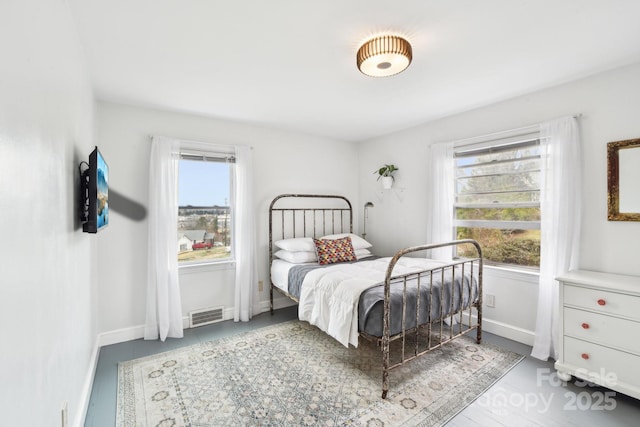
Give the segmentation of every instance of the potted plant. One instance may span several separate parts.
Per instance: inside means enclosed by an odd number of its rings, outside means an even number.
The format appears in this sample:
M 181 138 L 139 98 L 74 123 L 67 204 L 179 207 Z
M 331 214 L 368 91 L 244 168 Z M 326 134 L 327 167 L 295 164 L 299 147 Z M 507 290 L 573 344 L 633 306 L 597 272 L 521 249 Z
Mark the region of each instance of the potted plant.
M 393 175 L 395 171 L 400 170 L 395 165 L 391 164 L 385 164 L 380 168 L 373 172 L 378 174 L 378 180 L 382 179 L 382 184 L 384 189 L 390 189 L 395 179 Z

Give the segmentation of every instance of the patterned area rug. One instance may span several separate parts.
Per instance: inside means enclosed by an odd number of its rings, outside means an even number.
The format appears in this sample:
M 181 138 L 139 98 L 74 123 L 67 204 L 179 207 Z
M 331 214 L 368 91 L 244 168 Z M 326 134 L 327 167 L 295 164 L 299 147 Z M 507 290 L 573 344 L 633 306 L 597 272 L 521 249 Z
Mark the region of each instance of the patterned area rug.
M 332 338 L 305 322 L 291 321 L 231 337 L 199 344 L 168 352 L 121 363 L 118 372 L 117 426 L 285 426 L 298 425 L 321 426 L 347 425 L 352 426 L 434 426 L 443 424 L 470 403 L 524 357 L 486 344 L 477 345 L 472 337 L 461 337 L 426 355 L 391 371 L 388 399 L 381 399 L 381 353 L 376 346 L 361 338 L 359 348 L 347 349 Z

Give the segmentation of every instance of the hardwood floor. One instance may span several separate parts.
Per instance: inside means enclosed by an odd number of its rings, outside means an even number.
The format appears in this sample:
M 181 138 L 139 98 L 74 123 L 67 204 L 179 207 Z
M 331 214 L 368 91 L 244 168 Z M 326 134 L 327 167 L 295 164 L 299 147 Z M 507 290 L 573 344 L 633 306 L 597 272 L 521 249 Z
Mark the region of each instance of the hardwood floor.
M 531 347 L 484 332 L 482 340 L 528 356 L 497 382 L 478 399 L 467 407 L 448 423 L 448 427 L 533 426 L 640 426 L 640 401 L 599 387 L 589 387 L 579 382 L 562 384 L 555 374 L 552 362 L 545 362 L 529 357 Z M 169 339 L 165 342 L 137 340 L 108 346 L 101 348 L 85 424 L 92 427 L 114 426 L 116 413 L 117 367 L 118 362 L 150 355 L 201 342 L 228 336 L 297 318 L 297 305 L 276 311 L 273 316 L 266 312 L 254 317 L 250 322 L 236 323 L 229 321 L 187 330 L 183 339 Z
M 477 400 L 468 406 L 446 425 L 450 427 L 537 426 L 551 427 L 582 426 L 640 426 L 640 401 L 630 397 L 596 386 L 589 386 L 581 381 L 563 383 L 557 376 L 553 367 L 553 362 L 546 362 L 530 357 L 531 347 L 497 336 L 483 333 L 485 341 L 528 356 L 488 390 Z

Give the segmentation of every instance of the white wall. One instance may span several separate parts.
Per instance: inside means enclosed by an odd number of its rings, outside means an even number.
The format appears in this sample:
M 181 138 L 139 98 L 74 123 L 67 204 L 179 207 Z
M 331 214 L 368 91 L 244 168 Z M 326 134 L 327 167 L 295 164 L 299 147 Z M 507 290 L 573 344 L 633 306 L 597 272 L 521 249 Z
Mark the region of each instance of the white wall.
M 96 237 L 83 233 L 77 220 L 78 168 L 80 160 L 87 160 L 93 144 L 93 98 L 70 13 L 64 1 L 11 0 L 0 2 L 0 189 L 0 334 L 3 343 L 0 370 L 0 417 L 2 426 L 60 426 L 62 406 L 67 402 L 69 425 L 80 426 L 91 383 L 97 348 L 96 297 L 94 257 Z
M 636 244 L 640 237 L 640 223 L 607 221 L 606 142 L 640 137 L 640 64 L 604 73 L 493 105 L 428 123 L 414 128 L 361 143 L 359 147 L 359 164 L 360 168 L 359 189 L 360 200 L 374 202 L 375 208 L 370 209 L 367 224 L 368 240 L 384 253 L 391 253 L 404 246 L 423 243 L 426 235 L 425 217 L 429 211 L 425 195 L 428 172 L 425 166 L 429 144 L 466 138 L 525 126 L 562 116 L 581 113 L 581 124 L 583 148 L 583 188 L 584 194 L 580 258 L 582 268 L 616 273 L 640 275 Z M 537 298 L 537 286 L 529 274 L 521 276 L 487 270 L 485 293 L 496 295 L 496 309 L 486 309 L 487 329 L 509 333 L 511 337 L 529 342 L 535 327 L 535 302 Z M 400 169 L 396 176 L 395 190 L 382 191 L 371 172 L 384 163 L 395 163 Z M 524 309 L 515 310 L 510 306 L 526 301 Z
M 264 281 L 264 290 L 260 296 L 261 301 L 268 301 L 268 207 L 274 196 L 283 193 L 307 192 L 344 195 L 358 206 L 357 155 L 355 144 L 292 133 L 234 122 L 176 113 L 99 102 L 97 112 L 99 145 L 110 167 L 110 188 L 146 206 L 148 198 L 148 169 L 150 146 L 150 135 L 161 135 L 197 141 L 228 144 L 246 144 L 254 147 L 255 199 L 255 213 L 257 221 L 259 279 Z M 101 342 L 106 343 L 140 336 L 145 319 L 147 220 L 135 221 L 117 212 L 117 207 L 111 204 L 110 226 L 101 235 L 98 244 L 99 253 L 106 256 L 99 263 L 99 303 Z M 211 271 L 182 271 L 180 275 L 184 315 L 194 309 L 212 306 L 233 307 L 234 285 L 233 271 L 224 268 Z

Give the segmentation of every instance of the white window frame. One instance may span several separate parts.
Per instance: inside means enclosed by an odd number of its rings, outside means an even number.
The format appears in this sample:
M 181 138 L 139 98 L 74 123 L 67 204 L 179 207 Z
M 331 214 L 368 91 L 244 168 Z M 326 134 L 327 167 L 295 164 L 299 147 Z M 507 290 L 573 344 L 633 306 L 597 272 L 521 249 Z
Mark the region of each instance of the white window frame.
M 180 159 L 184 160 L 217 162 L 230 163 L 229 196 L 229 213 L 231 216 L 230 254 L 227 258 L 198 261 L 178 261 L 178 267 L 179 271 L 187 273 L 194 272 L 225 269 L 232 268 L 236 262 L 234 254 L 235 225 L 234 221 L 235 201 L 235 152 L 225 148 L 221 149 L 217 146 L 203 147 L 207 144 L 182 142 L 180 152 Z
M 461 141 L 454 143 L 454 162 L 459 158 L 513 149 L 524 148 L 528 146 L 538 145 L 540 141 L 539 130 L 523 129 L 509 132 L 515 135 L 506 136 L 507 132 Z M 457 208 L 476 208 L 480 209 L 540 207 L 540 201 L 531 202 L 462 203 L 457 201 L 458 197 L 458 182 L 459 178 L 456 173 L 454 177 L 455 182 L 453 231 L 456 236 L 458 227 L 504 229 L 539 230 L 542 221 L 477 220 L 457 219 Z M 525 270 L 538 269 L 538 266 L 525 266 L 516 264 L 502 263 L 486 260 L 488 266 L 501 267 L 518 270 Z M 541 155 L 530 157 L 537 158 L 541 163 Z M 460 168 L 456 163 L 453 170 Z M 506 192 L 498 192 L 503 194 Z

